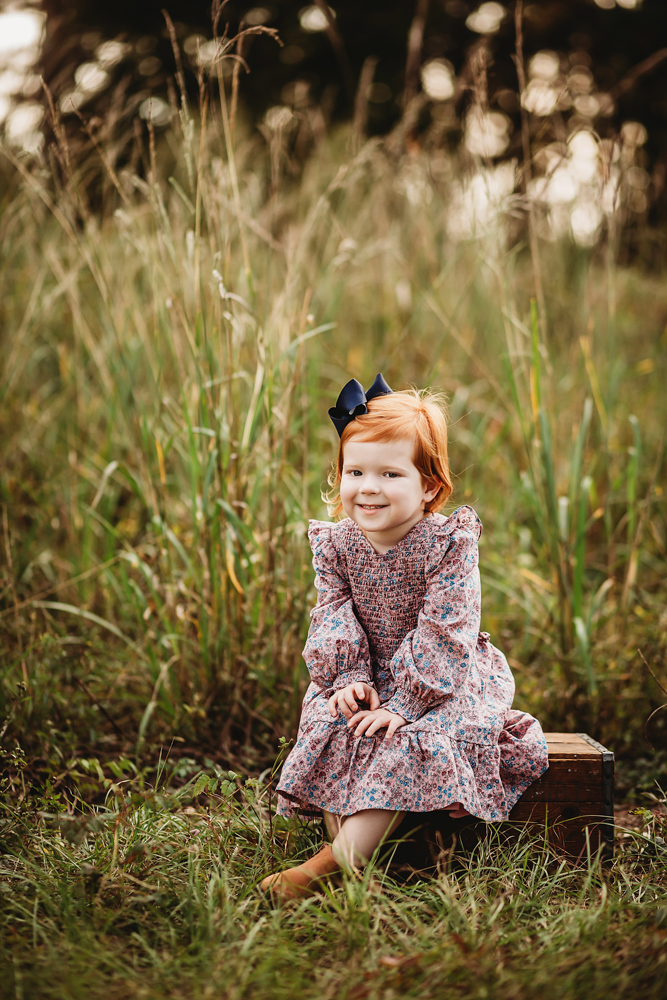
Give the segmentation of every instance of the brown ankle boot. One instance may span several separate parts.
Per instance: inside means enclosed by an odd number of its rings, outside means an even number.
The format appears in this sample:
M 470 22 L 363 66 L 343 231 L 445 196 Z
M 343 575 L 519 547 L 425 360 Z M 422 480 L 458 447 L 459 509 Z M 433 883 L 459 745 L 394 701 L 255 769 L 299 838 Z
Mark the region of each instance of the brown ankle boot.
M 340 866 L 333 857 L 331 845 L 326 844 L 317 854 L 300 865 L 265 877 L 260 884 L 260 888 L 271 893 L 274 899 L 281 901 L 305 897 L 318 892 L 321 880 L 340 871 Z

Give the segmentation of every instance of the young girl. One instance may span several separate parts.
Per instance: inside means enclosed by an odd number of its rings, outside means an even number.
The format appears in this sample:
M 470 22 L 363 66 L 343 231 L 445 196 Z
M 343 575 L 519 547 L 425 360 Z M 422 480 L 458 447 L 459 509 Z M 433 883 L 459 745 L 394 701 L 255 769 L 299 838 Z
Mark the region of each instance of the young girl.
M 488 821 L 504 820 L 521 794 L 547 767 L 547 747 L 538 721 L 511 708 L 515 684 L 504 655 L 490 643 L 488 633 L 480 632 L 479 519 L 471 506 L 460 507 L 447 518 L 437 513 L 451 493 L 445 417 L 434 395 L 413 390 L 393 393 L 380 374 L 366 394 L 355 379 L 346 385 L 329 413 L 341 438 L 334 480 L 334 513 L 347 515 L 337 523 L 311 521 L 309 530 L 318 597 L 303 655 L 312 679 L 305 696 L 297 742 L 286 760 L 278 787 L 280 813 L 287 816 L 298 810 L 322 813 L 332 842 L 300 866 L 266 877 L 261 885 L 280 900 L 316 892 L 319 880 L 341 869 L 364 865 L 407 813 L 448 809 L 453 819 L 469 815 Z

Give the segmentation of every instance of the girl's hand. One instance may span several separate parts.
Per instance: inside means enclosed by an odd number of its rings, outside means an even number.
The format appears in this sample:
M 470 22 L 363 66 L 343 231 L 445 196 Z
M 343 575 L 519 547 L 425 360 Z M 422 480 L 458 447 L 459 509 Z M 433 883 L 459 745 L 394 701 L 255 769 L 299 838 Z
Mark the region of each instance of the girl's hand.
M 348 729 L 358 723 L 355 733 L 356 736 L 366 735 L 370 737 L 382 728 L 387 727 L 385 739 L 390 739 L 398 728 L 406 725 L 407 721 L 401 716 L 382 708 L 378 708 L 370 711 L 360 711 L 349 720 Z
M 355 682 L 335 692 L 328 701 L 328 708 L 331 715 L 336 718 L 338 707 L 346 718 L 350 719 L 359 708 L 358 702 L 366 703 L 370 705 L 371 710 L 377 709 L 380 704 L 380 699 L 374 688 L 364 682 Z

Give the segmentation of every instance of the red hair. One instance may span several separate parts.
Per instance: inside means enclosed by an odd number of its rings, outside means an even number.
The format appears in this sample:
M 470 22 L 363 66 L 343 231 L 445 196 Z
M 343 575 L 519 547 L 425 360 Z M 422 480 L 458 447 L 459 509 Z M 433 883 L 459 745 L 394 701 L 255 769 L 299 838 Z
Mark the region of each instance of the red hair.
M 447 428 L 442 398 L 426 390 L 411 389 L 373 398 L 368 404 L 368 412 L 353 419 L 344 429 L 340 441 L 337 460 L 329 478 L 330 492 L 324 498 L 333 508 L 333 516 L 340 516 L 343 512 L 340 496 L 340 484 L 344 461 L 343 457 L 345 444 L 353 437 L 363 441 L 388 441 L 405 438 L 414 440 L 415 448 L 413 462 L 426 484 L 439 487 L 437 493 L 424 507 L 425 514 L 434 513 L 442 507 L 452 492 L 447 446 Z

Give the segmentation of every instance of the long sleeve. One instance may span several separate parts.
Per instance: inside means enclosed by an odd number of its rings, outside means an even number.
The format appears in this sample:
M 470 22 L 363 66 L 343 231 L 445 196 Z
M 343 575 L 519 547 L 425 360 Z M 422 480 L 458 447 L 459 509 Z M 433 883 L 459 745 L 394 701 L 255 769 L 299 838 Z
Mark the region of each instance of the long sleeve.
M 454 695 L 463 684 L 473 663 L 480 625 L 480 582 L 478 566 L 478 539 L 482 526 L 472 508 L 464 507 L 453 515 L 454 524 L 445 526 L 442 536 L 427 559 L 425 569 L 427 588 L 423 607 L 419 614 L 417 627 L 407 634 L 393 657 L 392 666 L 397 686 L 393 696 L 382 706 L 412 722 Z
M 374 684 L 367 637 L 354 612 L 350 586 L 330 535 L 335 526 L 326 522 L 311 521 L 308 534 L 313 552 L 313 565 L 316 573 L 315 584 L 318 594 L 317 606 L 311 611 L 311 622 L 303 656 L 314 684 L 323 689 L 337 690 L 349 684 L 359 681 Z

